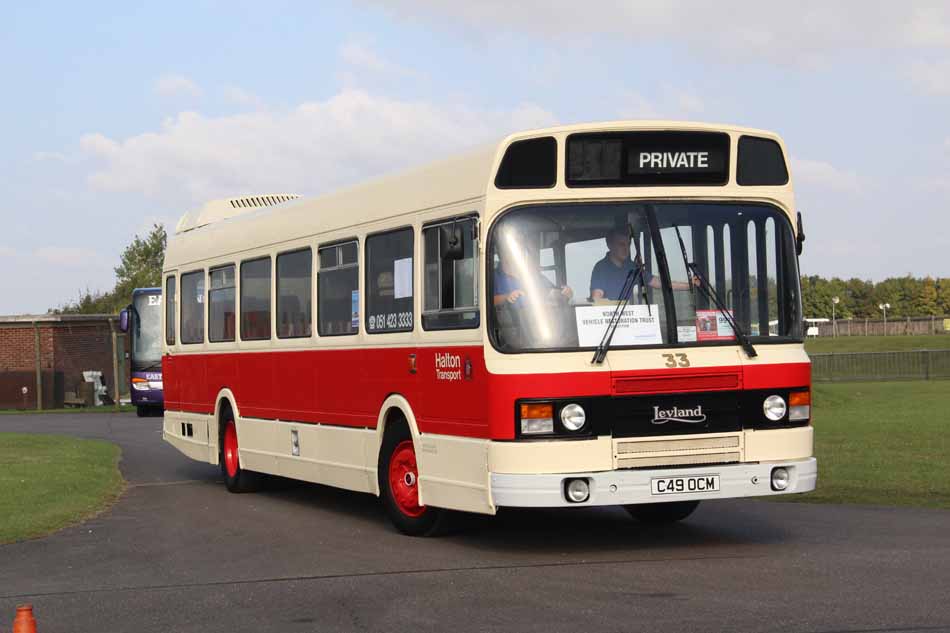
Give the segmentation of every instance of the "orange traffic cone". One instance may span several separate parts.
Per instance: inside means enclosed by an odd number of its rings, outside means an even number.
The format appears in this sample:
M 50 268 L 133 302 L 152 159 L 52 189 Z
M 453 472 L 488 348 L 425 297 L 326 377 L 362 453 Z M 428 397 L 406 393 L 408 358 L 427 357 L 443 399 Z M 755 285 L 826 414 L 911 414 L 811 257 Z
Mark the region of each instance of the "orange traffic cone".
M 12 633 L 36 633 L 36 622 L 33 615 L 32 604 L 26 604 L 22 605 L 18 605 L 15 618 L 13 624 L 13 629 Z

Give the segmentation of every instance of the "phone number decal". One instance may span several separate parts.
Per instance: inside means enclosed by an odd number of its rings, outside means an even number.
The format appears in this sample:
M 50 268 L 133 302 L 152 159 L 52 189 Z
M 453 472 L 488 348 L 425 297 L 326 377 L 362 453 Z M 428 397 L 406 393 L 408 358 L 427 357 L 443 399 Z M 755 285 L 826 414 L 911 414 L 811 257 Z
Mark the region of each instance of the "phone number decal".
M 402 329 L 410 329 L 412 325 L 413 316 L 411 311 L 407 312 L 389 313 L 383 313 L 375 315 L 370 315 L 368 319 L 368 327 L 369 331 L 378 331 Z

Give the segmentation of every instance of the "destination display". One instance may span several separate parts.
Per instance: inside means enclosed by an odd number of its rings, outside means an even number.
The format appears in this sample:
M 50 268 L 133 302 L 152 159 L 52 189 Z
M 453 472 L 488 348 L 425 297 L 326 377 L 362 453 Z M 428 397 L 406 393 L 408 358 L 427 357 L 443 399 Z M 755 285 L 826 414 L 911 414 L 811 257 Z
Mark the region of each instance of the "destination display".
M 568 137 L 567 152 L 567 185 L 574 187 L 607 186 L 688 185 L 722 185 L 728 181 L 729 156 L 730 143 L 728 134 L 713 132 L 671 132 L 632 132 L 609 134 L 576 134 Z

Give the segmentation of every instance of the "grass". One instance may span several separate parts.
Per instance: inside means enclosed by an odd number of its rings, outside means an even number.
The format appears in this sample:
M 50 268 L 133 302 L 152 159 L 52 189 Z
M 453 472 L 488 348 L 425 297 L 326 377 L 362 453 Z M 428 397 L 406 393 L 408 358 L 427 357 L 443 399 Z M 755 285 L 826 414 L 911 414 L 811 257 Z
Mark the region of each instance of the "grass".
M 105 508 L 118 497 L 124 486 L 124 481 L 118 469 L 119 447 L 108 442 L 51 435 L 0 433 L 0 544 L 45 535 L 94 515 Z
M 891 336 L 846 336 L 811 338 L 805 341 L 805 350 L 810 353 L 898 351 L 925 349 L 950 349 L 950 334 L 937 335 Z
M 787 498 L 804 502 L 849 503 L 896 506 L 913 506 L 950 509 L 950 383 L 943 381 L 818 384 L 813 386 L 815 449 L 819 467 L 818 487 L 815 492 Z
M 75 413 L 113 413 L 132 412 L 136 410 L 136 407 L 132 405 L 120 405 L 118 409 L 111 405 L 106 405 L 95 407 L 74 407 L 58 409 L 45 409 L 41 410 L 31 409 L 0 409 L 0 415 L 42 414 Z

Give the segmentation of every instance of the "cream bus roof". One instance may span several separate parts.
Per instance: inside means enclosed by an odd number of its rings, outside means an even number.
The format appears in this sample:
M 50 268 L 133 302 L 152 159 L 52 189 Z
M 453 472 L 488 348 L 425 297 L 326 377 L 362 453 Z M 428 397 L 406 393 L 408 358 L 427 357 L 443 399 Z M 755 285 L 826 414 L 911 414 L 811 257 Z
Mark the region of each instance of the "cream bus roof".
M 180 233 L 225 219 L 244 214 L 261 208 L 274 206 L 301 196 L 295 194 L 279 193 L 227 198 L 209 201 L 199 209 L 189 212 L 182 216 L 176 226 L 175 233 Z
M 170 240 L 165 265 L 168 269 L 221 255 L 253 249 L 262 244 L 277 244 L 288 240 L 366 224 L 412 212 L 481 199 L 487 195 L 492 182 L 491 174 L 506 147 L 515 140 L 550 135 L 562 138 L 574 132 L 615 131 L 709 130 L 738 134 L 751 134 L 775 139 L 784 148 L 782 140 L 772 132 L 722 124 L 658 120 L 654 121 L 616 121 L 559 126 L 513 133 L 498 142 L 458 156 L 317 197 L 280 201 L 279 198 L 298 198 L 289 194 L 229 198 L 210 202 L 200 209 L 187 214 L 178 222 L 174 239 Z M 260 203 L 269 198 L 278 198 L 277 204 Z M 258 204 L 247 204 L 247 200 L 258 200 Z

